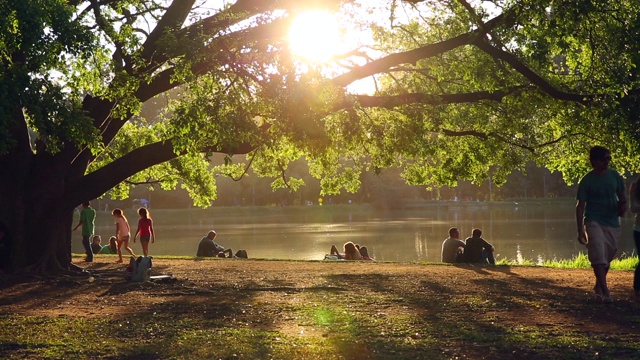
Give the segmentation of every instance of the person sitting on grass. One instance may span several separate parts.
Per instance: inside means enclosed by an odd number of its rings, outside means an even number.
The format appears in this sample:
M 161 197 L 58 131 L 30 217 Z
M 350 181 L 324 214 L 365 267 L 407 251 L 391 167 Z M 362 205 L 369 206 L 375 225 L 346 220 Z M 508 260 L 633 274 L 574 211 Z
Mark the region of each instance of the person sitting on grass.
M 477 228 L 472 230 L 472 237 L 467 238 L 465 241 L 465 246 L 463 258 L 465 263 L 477 263 L 486 264 L 487 262 L 492 265 L 495 265 L 494 252 L 495 248 L 482 237 L 482 230 Z
M 361 246 L 357 244 L 355 244 L 355 246 L 361 254 L 362 260 L 374 260 L 373 258 L 369 256 L 368 249 L 366 246 Z
M 92 237 L 91 249 L 93 253 L 94 254 L 98 254 L 101 250 L 102 249 L 101 242 L 101 237 L 98 235 L 96 235 Z
M 203 237 L 200 241 L 197 252 L 197 257 L 225 257 L 225 253 L 228 253 L 228 257 L 231 258 L 233 257 L 232 249 L 226 249 L 222 246 L 214 242 L 214 240 L 217 234 L 214 230 L 210 230 L 207 236 Z
M 117 240 L 115 236 L 111 236 L 109 240 L 109 244 L 102 247 L 101 251 L 100 249 L 100 254 L 117 254 L 118 252 L 117 244 Z
M 350 260 L 363 260 L 363 257 L 360 252 L 356 246 L 353 242 L 349 241 L 343 245 L 344 253 L 340 253 L 335 245 L 332 245 L 330 255 L 336 255 L 339 259 Z M 368 252 L 367 255 L 368 258 Z
M 449 229 L 449 238 L 445 239 L 442 245 L 441 252 L 441 261 L 445 263 L 458 263 L 463 262 L 464 250 L 466 246 L 465 242 L 460 239 L 460 233 L 458 229 L 454 227 Z

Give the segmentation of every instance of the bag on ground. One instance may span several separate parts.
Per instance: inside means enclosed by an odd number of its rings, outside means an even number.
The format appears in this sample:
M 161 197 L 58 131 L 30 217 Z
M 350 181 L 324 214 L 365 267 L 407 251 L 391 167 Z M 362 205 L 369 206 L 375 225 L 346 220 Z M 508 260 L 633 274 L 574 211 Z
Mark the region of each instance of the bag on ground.
M 235 257 L 240 258 L 248 259 L 248 255 L 246 250 L 238 250 L 235 255 Z
M 131 279 L 137 267 L 137 263 L 135 257 L 131 256 L 130 258 L 129 265 L 126 267 L 125 272 L 125 280 L 127 281 L 131 281 Z
M 148 256 L 141 256 L 136 259 L 133 257 L 131 257 L 129 266 L 127 268 L 125 279 L 128 281 L 136 282 L 140 282 L 149 281 L 152 264 L 152 257 Z

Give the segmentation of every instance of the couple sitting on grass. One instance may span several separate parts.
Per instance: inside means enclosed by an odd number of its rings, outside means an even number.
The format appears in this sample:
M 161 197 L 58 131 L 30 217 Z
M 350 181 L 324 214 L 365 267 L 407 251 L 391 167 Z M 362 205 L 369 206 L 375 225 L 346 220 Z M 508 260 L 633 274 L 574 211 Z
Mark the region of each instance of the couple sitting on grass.
M 374 260 L 368 255 L 368 250 L 366 246 L 360 246 L 349 241 L 345 243 L 343 247 L 345 253 L 340 253 L 335 245 L 332 245 L 330 255 L 338 259 L 351 260 Z
M 495 265 L 495 259 L 493 254 L 496 249 L 482 237 L 482 230 L 477 228 L 472 230 L 472 237 L 467 238 L 465 241 L 460 240 L 460 233 L 458 229 L 454 227 L 449 229 L 449 238 L 445 239 L 442 245 L 442 250 L 441 254 L 442 262 L 451 263 L 475 263 Z

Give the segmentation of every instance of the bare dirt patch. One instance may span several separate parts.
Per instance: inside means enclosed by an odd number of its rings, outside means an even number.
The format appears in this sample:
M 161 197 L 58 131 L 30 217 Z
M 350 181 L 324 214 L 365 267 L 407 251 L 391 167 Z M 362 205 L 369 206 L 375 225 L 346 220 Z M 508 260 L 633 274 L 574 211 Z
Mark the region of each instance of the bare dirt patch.
M 637 305 L 633 302 L 631 287 L 634 273 L 627 271 L 612 271 L 608 278 L 615 304 L 601 304 L 590 300 L 593 277 L 592 270 L 497 266 L 493 267 L 432 265 L 405 263 L 351 262 L 313 262 L 224 259 L 190 260 L 154 259 L 152 275 L 173 274 L 177 280 L 173 282 L 132 283 L 124 281 L 124 265 L 115 263 L 113 257 L 97 257 L 95 263 L 76 263 L 93 274 L 92 282 L 88 276 L 25 277 L 0 276 L 0 314 L 16 314 L 55 317 L 101 317 L 107 315 L 123 318 L 132 313 L 170 313 L 176 316 L 226 318 L 229 322 L 256 329 L 269 328 L 287 334 L 302 336 L 329 336 L 320 327 L 303 321 L 289 308 L 318 307 L 333 301 L 339 302 L 347 311 L 366 312 L 369 323 L 360 325 L 381 328 L 384 336 L 384 319 L 388 317 L 407 317 L 404 332 L 417 339 L 427 335 L 411 329 L 412 318 L 431 323 L 437 328 L 431 336 L 447 344 L 446 354 L 482 357 L 479 350 L 467 349 L 458 334 L 460 328 L 472 323 L 475 328 L 508 329 L 517 333 L 519 328 L 561 335 L 577 332 L 591 338 L 617 337 L 640 340 L 637 329 L 640 324 Z M 514 353 L 503 358 L 517 358 L 523 354 Z M 621 355 L 638 354 L 631 349 Z

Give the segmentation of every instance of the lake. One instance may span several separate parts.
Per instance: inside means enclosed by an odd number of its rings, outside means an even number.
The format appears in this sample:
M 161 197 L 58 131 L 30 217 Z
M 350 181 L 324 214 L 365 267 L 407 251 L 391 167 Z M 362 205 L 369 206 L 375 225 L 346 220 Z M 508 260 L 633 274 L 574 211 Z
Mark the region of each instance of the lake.
M 367 205 L 348 205 L 289 207 L 214 207 L 207 209 L 151 210 L 158 242 L 150 244 L 150 255 L 178 255 L 195 256 L 199 240 L 212 228 L 218 233 L 216 241 L 227 248 L 247 250 L 249 258 L 305 260 L 321 260 L 334 243 L 341 249 L 344 242 L 350 241 L 367 246 L 371 255 L 378 260 L 439 262 L 442 241 L 448 236 L 448 229 L 453 226 L 460 228 L 463 239 L 470 236 L 473 228 L 481 228 L 485 239 L 496 247 L 496 260 L 503 258 L 515 260 L 520 257 L 535 261 L 551 259 L 569 259 L 587 249 L 577 242 L 575 218 L 575 200 L 554 200 L 520 203 L 476 203 L 434 202 L 401 210 L 378 211 Z M 635 255 L 635 247 L 632 237 L 632 216 L 628 213 L 622 222 L 622 235 L 619 240 L 619 256 Z M 99 211 L 96 220 L 96 233 L 102 237 L 102 245 L 107 244 L 110 236 L 115 234 L 114 219 L 109 212 Z M 83 254 L 80 231 L 73 233 L 72 252 Z M 124 209 L 134 234 L 138 218 L 135 209 Z M 139 242 L 131 245 L 137 255 L 142 252 Z M 74 224 L 79 220 L 76 213 Z

